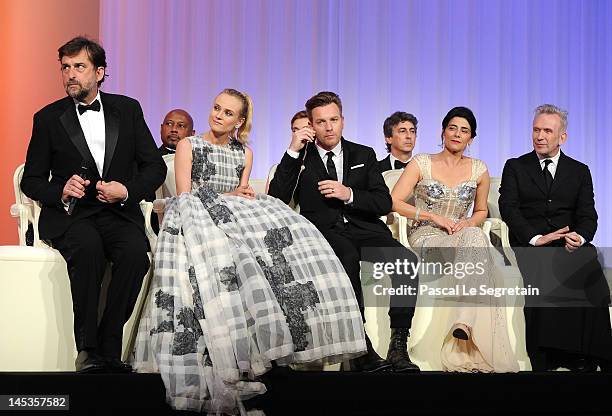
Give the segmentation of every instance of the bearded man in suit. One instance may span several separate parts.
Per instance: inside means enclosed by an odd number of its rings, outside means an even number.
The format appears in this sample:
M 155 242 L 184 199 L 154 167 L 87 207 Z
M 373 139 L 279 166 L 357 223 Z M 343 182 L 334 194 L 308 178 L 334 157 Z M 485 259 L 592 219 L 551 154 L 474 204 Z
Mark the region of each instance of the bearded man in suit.
M 293 199 L 300 205 L 300 213 L 315 225 L 327 240 L 344 267 L 351 281 L 363 315 L 364 308 L 360 276 L 360 260 L 371 260 L 363 258 L 364 248 L 391 248 L 401 251 L 404 258 L 416 263 L 416 256 L 392 238 L 389 228 L 378 218 L 390 212 L 392 203 L 389 191 L 381 175 L 374 149 L 347 140 L 342 137 L 344 122 L 340 97 L 336 93 L 323 91 L 306 101 L 306 109 L 311 126 L 306 126 L 293 132 L 291 142 L 281 161 L 271 182 L 268 193 L 288 203 Z M 386 362 L 375 352 L 370 341 L 366 335 L 368 354 L 353 360 L 351 367 L 358 371 L 379 371 L 391 365 L 395 371 L 418 371 L 418 367 L 410 361 L 406 345 L 413 314 L 415 309 L 402 303 L 402 306 L 391 307 L 389 313 L 391 319 L 392 335 Z M 393 285 L 401 284 L 400 279 L 392 277 Z
M 120 361 L 123 326 L 130 316 L 149 266 L 148 249 L 139 202 L 148 194 L 153 193 L 165 179 L 166 167 L 145 122 L 140 104 L 132 98 L 98 91 L 105 77 L 106 61 L 105 51 L 98 43 L 83 37 L 76 37 L 58 49 L 63 84 L 68 96 L 48 105 L 34 115 L 32 136 L 29 144 L 21 187 L 25 194 L 42 205 L 39 226 L 40 237 L 59 250 L 66 261 L 72 292 L 75 340 L 78 353 L 75 364 L 77 372 L 130 372 L 132 367 Z M 103 314 L 98 324 L 98 310 L 100 287 L 108 260 L 112 263 L 112 277 Z
M 595 371 L 599 365 L 603 371 L 609 371 L 612 358 L 612 340 L 608 307 L 610 303 L 610 291 L 597 258 L 597 251 L 590 243 L 595 235 L 598 217 L 595 208 L 592 179 L 588 166 L 565 155 L 559 148 L 567 141 L 567 112 L 553 105 L 545 104 L 535 110 L 532 133 L 534 151 L 507 161 L 504 168 L 500 190 L 499 206 L 502 218 L 509 226 L 510 237 L 525 284 L 547 288 L 536 308 L 527 300 L 525 310 L 527 351 L 534 371 L 552 370 L 562 367 L 581 372 Z

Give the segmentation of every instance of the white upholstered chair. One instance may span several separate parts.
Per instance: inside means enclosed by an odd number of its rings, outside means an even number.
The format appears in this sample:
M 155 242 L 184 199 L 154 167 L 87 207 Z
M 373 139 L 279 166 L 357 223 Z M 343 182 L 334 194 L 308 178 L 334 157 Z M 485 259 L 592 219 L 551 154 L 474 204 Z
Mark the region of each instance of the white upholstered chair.
M 38 221 L 40 214 L 40 205 L 26 197 L 20 189 L 20 182 L 23 171 L 23 164 L 16 169 L 14 177 L 14 188 L 16 200 L 10 211 L 18 218 L 19 246 L 0 246 L 0 316 L 0 331 L 7 335 L 7 342 L 0 343 L 0 371 L 73 371 L 76 352 L 73 330 L 72 300 L 68 275 L 65 261 L 59 252 L 45 244 L 38 236 Z M 144 297 L 149 281 L 150 272 L 145 277 L 134 311 L 124 327 L 122 359 L 126 359 L 130 351 Z M 34 247 L 25 246 L 25 233 L 28 223 L 32 223 L 34 234 Z M 151 203 L 141 202 L 141 208 L 146 219 L 151 216 Z M 111 273 L 109 264 L 103 285 L 107 284 Z M 103 304 L 103 288 L 101 305 Z
M 20 164 L 15 170 L 13 178 L 13 185 L 15 197 L 15 203 L 10 206 L 10 215 L 17 220 L 19 243 L 20 246 L 26 246 L 26 233 L 29 225 L 33 223 L 34 218 L 33 203 L 26 195 L 21 192 L 19 184 L 23 175 L 24 164 Z M 37 236 L 38 230 L 33 230 Z

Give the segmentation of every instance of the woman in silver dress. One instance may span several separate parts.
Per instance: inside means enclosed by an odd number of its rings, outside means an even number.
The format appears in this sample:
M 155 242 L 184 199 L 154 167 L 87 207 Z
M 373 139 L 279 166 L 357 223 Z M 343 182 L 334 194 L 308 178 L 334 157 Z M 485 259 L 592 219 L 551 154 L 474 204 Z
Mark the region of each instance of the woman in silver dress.
M 439 366 L 446 371 L 471 372 L 507 372 L 518 371 L 518 364 L 510 345 L 503 299 L 480 293 L 481 287 L 494 288 L 501 286 L 501 275 L 491 255 L 488 238 L 479 227 L 487 217 L 487 199 L 490 181 L 486 165 L 480 160 L 463 155 L 476 136 L 476 120 L 470 109 L 456 106 L 442 120 L 442 152 L 435 154 L 420 154 L 414 157 L 406 168 L 392 191 L 393 210 L 413 220 L 408 232 L 410 245 L 425 262 L 449 262 L 456 270 L 470 263 L 474 265 L 474 272 L 467 275 L 445 271 L 437 275 L 420 272 L 421 286 L 448 289 L 443 292 L 419 292 L 419 305 L 434 306 L 432 322 L 423 335 L 416 343 L 411 343 L 411 353 L 416 357 L 433 352 L 437 355 L 433 367 Z M 405 202 L 412 193 L 415 197 L 415 206 Z M 468 215 L 473 204 L 472 214 Z

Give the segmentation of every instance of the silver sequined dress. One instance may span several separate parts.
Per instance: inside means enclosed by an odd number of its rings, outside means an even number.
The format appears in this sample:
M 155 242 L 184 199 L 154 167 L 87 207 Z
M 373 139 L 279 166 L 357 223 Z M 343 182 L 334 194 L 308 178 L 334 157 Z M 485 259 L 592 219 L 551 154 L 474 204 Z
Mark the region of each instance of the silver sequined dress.
M 421 258 L 432 263 L 439 262 L 451 262 L 455 267 L 459 264 L 481 264 L 484 271 L 457 278 L 458 274 L 449 274 L 446 270 L 443 274 L 423 276 L 426 283 L 438 287 L 454 287 L 458 284 L 461 289 L 458 295 L 437 298 L 423 297 L 418 301 L 434 308 L 433 322 L 418 342 L 411 345 L 411 353 L 418 357 L 438 352 L 441 368 L 447 371 L 472 372 L 516 372 L 519 368 L 510 344 L 503 299 L 480 294 L 481 285 L 491 288 L 499 287 L 503 280 L 490 251 L 488 239 L 479 227 L 467 227 L 451 235 L 433 223 L 426 221 L 413 222 L 409 230 L 409 244 Z M 419 154 L 412 159 L 419 165 L 421 179 L 415 187 L 415 205 L 423 211 L 432 212 L 456 221 L 466 219 L 475 199 L 478 178 L 488 169 L 481 160 L 472 159 L 471 178 L 451 188 L 433 178 L 431 172 L 431 155 Z M 451 330 L 456 323 L 462 323 L 471 328 L 471 340 L 465 341 L 452 337 Z M 471 288 L 477 290 L 478 296 L 462 294 L 469 293 Z

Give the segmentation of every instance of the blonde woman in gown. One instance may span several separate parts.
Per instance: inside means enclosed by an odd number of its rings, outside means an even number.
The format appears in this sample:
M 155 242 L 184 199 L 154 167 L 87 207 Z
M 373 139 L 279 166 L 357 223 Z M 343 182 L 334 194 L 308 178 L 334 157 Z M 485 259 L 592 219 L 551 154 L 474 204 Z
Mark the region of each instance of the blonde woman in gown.
M 253 155 L 245 142 L 252 120 L 252 104 L 247 95 L 229 88 L 216 97 L 209 116 L 210 132 L 182 139 L 177 145 L 175 172 L 178 196 L 167 202 L 154 256 L 154 273 L 136 341 L 133 364 L 137 372 L 159 372 L 166 387 L 168 401 L 174 409 L 227 415 L 246 414 L 242 401 L 267 390 L 257 377 L 270 368 L 273 360 L 279 365 L 310 362 L 337 363 L 363 354 L 366 350 L 365 335 L 359 309 L 351 283 L 340 262 L 323 236 L 311 223 L 276 198 L 254 193 L 248 183 Z
M 467 290 L 485 285 L 490 288 L 502 286 L 502 278 L 489 249 L 488 239 L 479 226 L 487 218 L 487 199 L 490 181 L 486 165 L 480 160 L 464 156 L 464 151 L 476 135 L 476 120 L 470 109 L 463 107 L 455 107 L 447 114 L 442 123 L 443 151 L 435 155 L 419 154 L 412 159 L 392 191 L 393 210 L 413 220 L 408 232 L 410 246 L 424 261 L 450 261 L 454 264 L 482 263 L 485 272 L 481 274 L 470 274 L 459 280 L 452 276 L 440 276 L 434 284 L 452 287 L 460 282 Z M 457 372 L 515 372 L 520 369 L 510 344 L 503 299 L 490 296 L 458 296 L 452 297 L 451 301 L 421 297 L 417 303 L 434 307 L 432 322 L 418 338 L 415 342 L 411 342 L 410 353 L 415 357 L 428 357 L 433 368 Z M 405 202 L 412 193 L 415 197 L 415 207 Z M 472 215 L 468 217 L 469 209 L 473 205 Z

